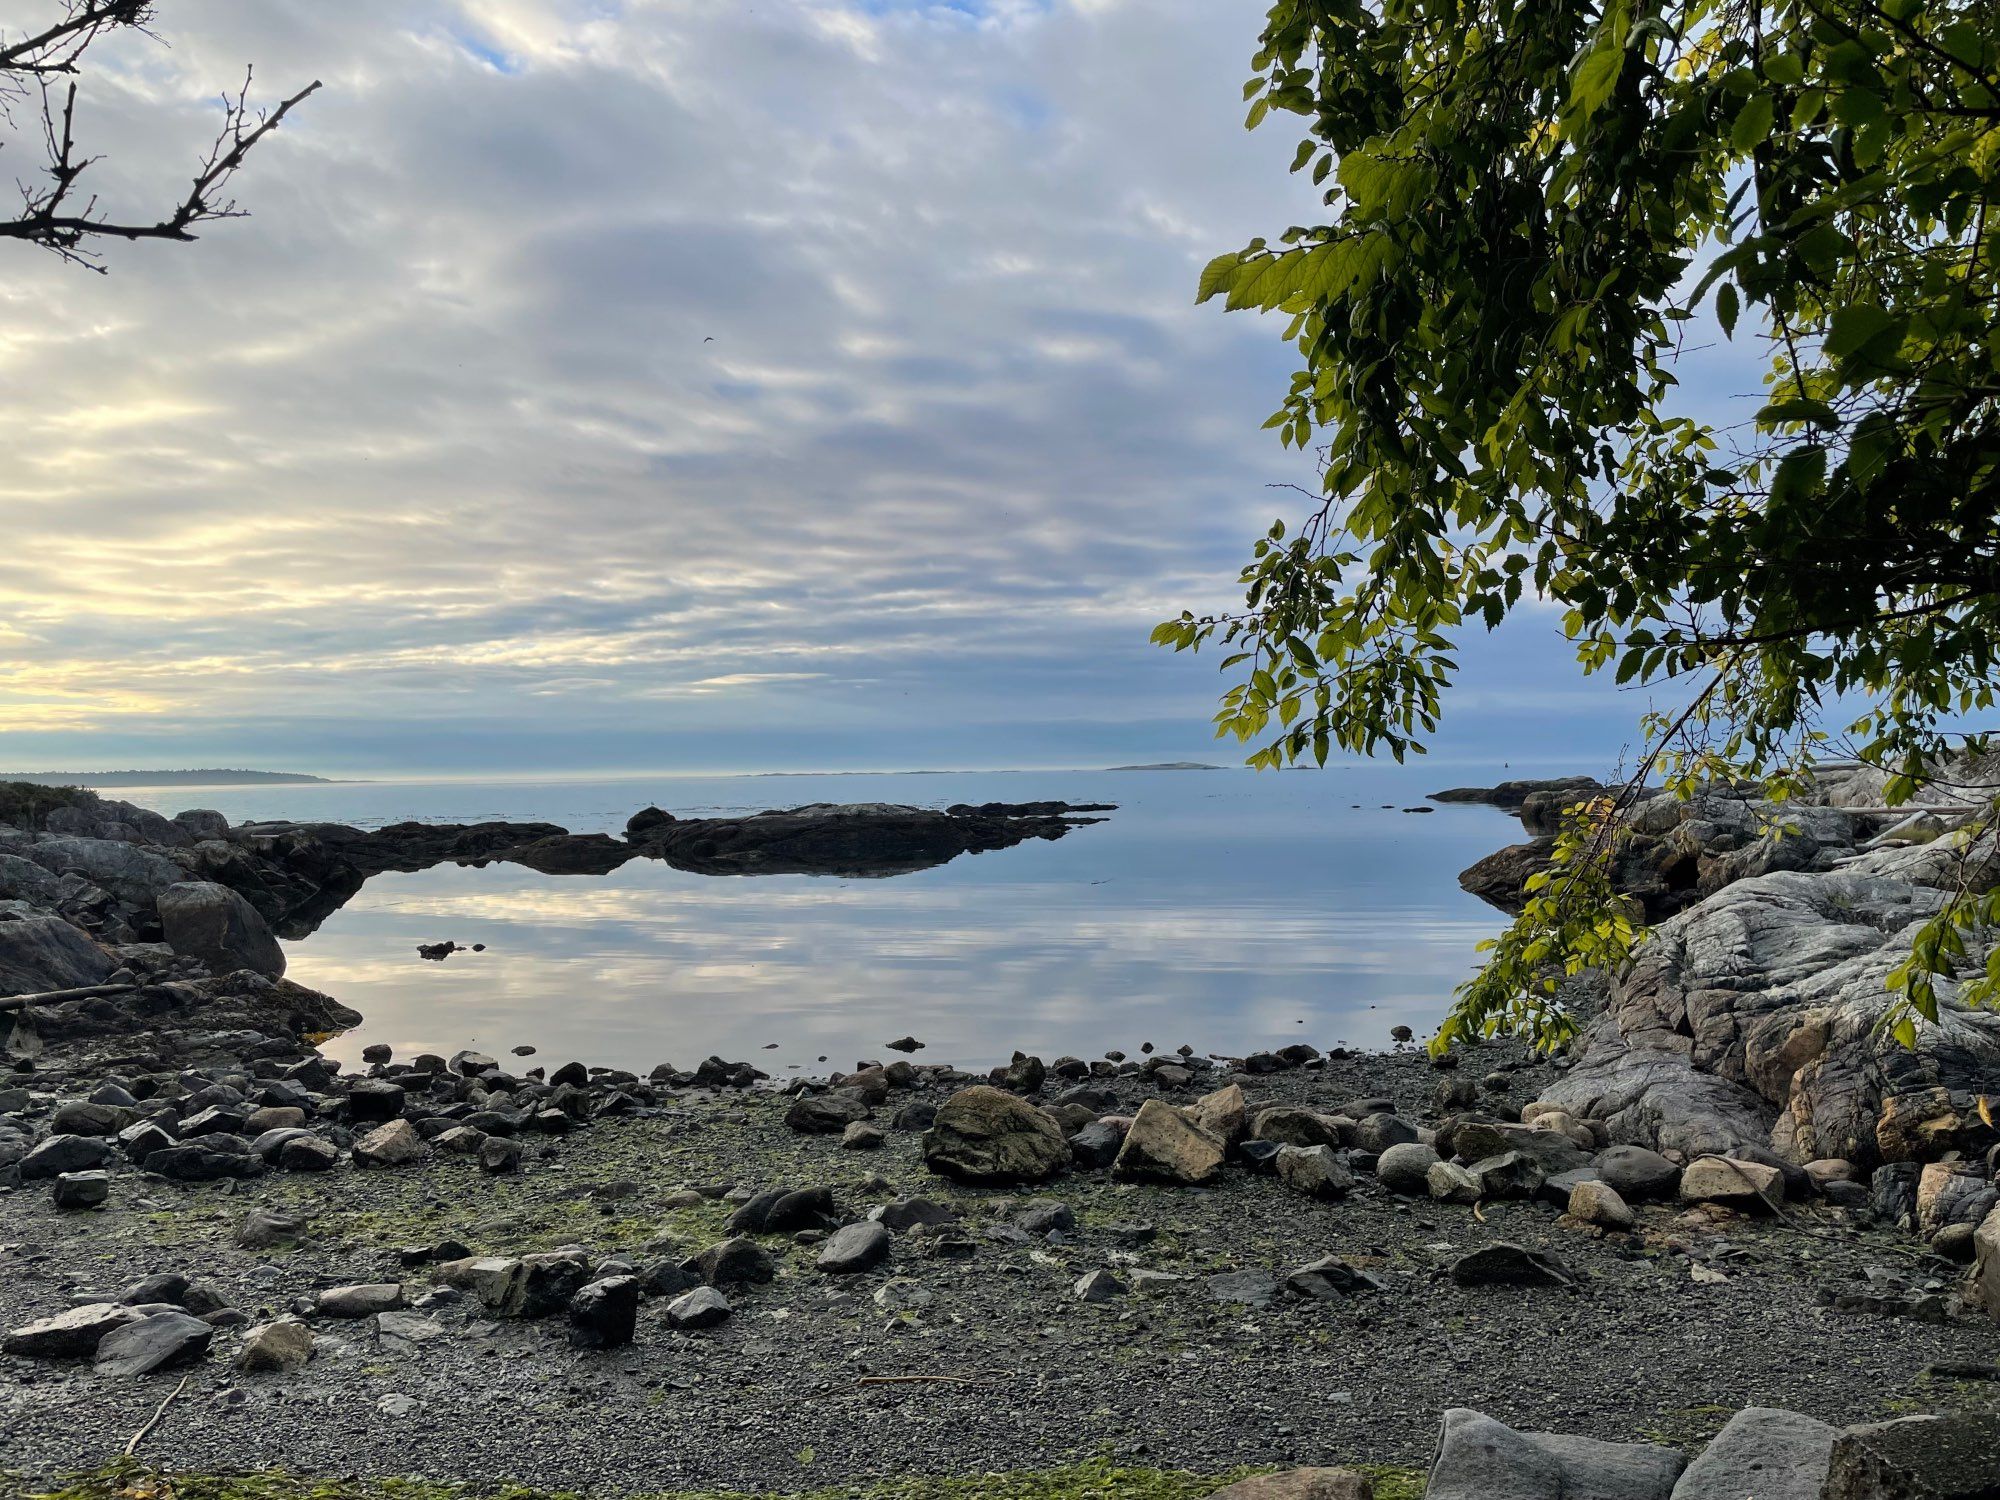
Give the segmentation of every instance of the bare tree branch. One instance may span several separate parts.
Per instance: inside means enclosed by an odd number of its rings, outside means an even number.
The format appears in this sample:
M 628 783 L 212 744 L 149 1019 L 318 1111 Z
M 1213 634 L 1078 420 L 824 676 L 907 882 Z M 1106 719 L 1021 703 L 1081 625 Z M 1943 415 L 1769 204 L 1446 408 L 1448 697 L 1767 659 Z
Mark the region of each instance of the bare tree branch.
M 0 34 L 0 118 L 13 122 L 8 105 L 40 91 L 44 166 L 35 182 L 18 182 L 22 203 L 17 216 L 0 220 L 0 239 L 22 240 L 51 251 L 68 263 L 103 272 L 96 244 L 106 239 L 192 241 L 196 225 L 246 215 L 225 190 L 247 155 L 293 108 L 322 86 L 317 80 L 268 111 L 253 110 L 249 103 L 251 69 L 235 96 L 223 95 L 224 124 L 203 159 L 186 194 L 163 216 L 151 222 L 112 218 L 100 211 L 96 197 L 77 193 L 79 178 L 100 158 L 83 154 L 76 141 L 77 84 L 73 80 L 90 45 L 110 32 L 129 29 L 149 36 L 154 6 L 147 0 L 65 0 L 63 17 L 37 32 L 10 43 Z

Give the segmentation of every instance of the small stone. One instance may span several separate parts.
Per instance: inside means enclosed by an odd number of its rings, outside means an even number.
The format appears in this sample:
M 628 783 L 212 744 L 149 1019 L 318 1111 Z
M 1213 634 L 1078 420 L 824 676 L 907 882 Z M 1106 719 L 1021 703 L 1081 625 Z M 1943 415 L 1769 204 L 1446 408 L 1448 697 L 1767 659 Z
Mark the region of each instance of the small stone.
M 358 1167 L 395 1167 L 415 1162 L 427 1153 L 427 1145 L 412 1123 L 406 1119 L 396 1119 L 379 1127 L 356 1141 L 353 1147 L 353 1155 Z
M 843 1091 L 817 1095 L 800 1095 L 787 1110 L 784 1121 L 790 1129 L 803 1134 L 841 1134 L 850 1124 L 868 1119 L 871 1110 L 866 1101 L 855 1094 Z
M 1212 1180 L 1221 1169 L 1227 1153 L 1224 1141 L 1183 1112 L 1164 1102 L 1153 1098 L 1142 1105 L 1111 1168 L 1112 1176 L 1121 1180 L 1162 1182 L 1197 1185 Z
M 400 1085 L 387 1079 L 361 1079 L 350 1088 L 347 1098 L 349 1118 L 356 1123 L 392 1121 L 402 1116 L 406 1107 L 407 1091 Z
M 1275 1160 L 1276 1174 L 1286 1187 L 1305 1196 L 1325 1201 L 1335 1201 L 1345 1198 L 1352 1189 L 1353 1176 L 1346 1162 L 1331 1146 L 1320 1145 L 1311 1147 L 1283 1146 Z
M 1629 1231 L 1636 1223 L 1636 1217 L 1614 1188 L 1604 1181 L 1585 1180 L 1576 1184 L 1569 1196 L 1567 1211 L 1572 1218 L 1584 1223 L 1615 1231 Z
M 630 1344 L 634 1336 L 641 1285 L 636 1275 L 615 1275 L 585 1284 L 575 1293 L 568 1306 L 570 1343 L 577 1348 L 608 1349 Z
M 1679 1187 L 1679 1197 L 1683 1202 L 1712 1203 L 1747 1209 L 1770 1209 L 1784 1200 L 1784 1174 L 1777 1168 L 1758 1162 L 1707 1154 L 1691 1161 L 1683 1171 Z
M 274 1209 L 260 1207 L 251 1211 L 239 1228 L 236 1241 L 240 1248 L 257 1250 L 296 1245 L 305 1233 L 305 1221 L 302 1217 L 283 1213 Z
M 1247 1107 L 1242 1087 L 1232 1084 L 1222 1089 L 1204 1096 L 1186 1107 L 1187 1114 L 1197 1124 L 1223 1139 L 1225 1143 L 1233 1143 L 1244 1136 L 1248 1129 Z
M 923 1198 L 902 1198 L 879 1206 L 869 1215 L 896 1233 L 903 1233 L 919 1226 L 941 1227 L 958 1223 L 958 1215 L 945 1205 Z
M 310 1327 L 299 1319 L 286 1317 L 251 1327 L 244 1332 L 236 1361 L 237 1367 L 246 1372 L 285 1372 L 302 1368 L 310 1358 L 313 1346 L 313 1336 Z
M 856 1121 L 849 1124 L 842 1133 L 840 1144 L 843 1149 L 855 1151 L 869 1151 L 881 1149 L 887 1142 L 886 1133 L 876 1125 L 862 1121 Z
M 316 1300 L 316 1311 L 323 1316 L 342 1319 L 358 1319 L 403 1307 L 404 1293 L 401 1283 L 386 1283 L 360 1284 L 331 1288 L 321 1291 Z
M 689 1268 L 699 1273 L 709 1285 L 716 1287 L 754 1283 L 766 1283 L 775 1278 L 776 1269 L 770 1255 L 752 1240 L 741 1236 L 726 1239 L 706 1248 L 690 1260 Z
M 113 1157 L 113 1145 L 103 1137 L 56 1133 L 43 1140 L 26 1153 L 18 1163 L 19 1176 L 25 1181 L 40 1180 L 104 1167 Z
M 703 1329 L 715 1326 L 726 1320 L 731 1314 L 731 1305 L 720 1291 L 710 1286 L 703 1286 L 690 1291 L 671 1302 L 666 1309 L 666 1316 L 673 1327 L 685 1329 Z
M 1430 1167 L 1440 1161 L 1436 1151 L 1430 1146 L 1416 1142 L 1393 1144 L 1380 1154 L 1375 1168 L 1377 1180 L 1388 1190 L 1408 1197 L 1422 1197 L 1428 1193 L 1428 1175 Z
M 110 1193 L 111 1179 L 108 1172 L 100 1170 L 61 1173 L 52 1184 L 51 1196 L 55 1207 L 62 1211 L 75 1211 L 100 1206 L 107 1201 Z
M 1555 1258 L 1510 1242 L 1499 1241 L 1468 1253 L 1452 1263 L 1449 1273 L 1453 1281 L 1464 1286 L 1502 1285 L 1573 1287 L 1576 1281 Z
M 438 1275 L 447 1285 L 471 1292 L 487 1310 L 504 1317 L 518 1315 L 525 1297 L 527 1268 L 521 1259 L 509 1257 L 467 1257 L 446 1262 L 438 1267 Z
M 338 1165 L 339 1151 L 332 1143 L 317 1137 L 308 1135 L 284 1141 L 277 1154 L 278 1165 L 288 1171 L 315 1173 L 329 1171 Z
M 1303 1147 L 1318 1145 L 1339 1146 L 1343 1144 L 1341 1129 L 1333 1117 L 1296 1106 L 1273 1106 L 1258 1112 L 1252 1121 L 1251 1134 L 1255 1139 Z
M 214 1335 L 213 1326 L 185 1312 L 171 1311 L 147 1316 L 109 1332 L 96 1347 L 95 1368 L 100 1375 L 117 1377 L 147 1374 L 199 1358 L 207 1349 Z
M 489 1175 L 511 1175 L 520 1171 L 525 1149 L 517 1139 L 489 1135 L 479 1147 L 478 1162 L 481 1171 Z
M 817 1269 L 830 1274 L 854 1274 L 871 1270 L 888 1258 L 892 1242 L 889 1230 L 877 1221 L 864 1221 L 838 1229 L 827 1241 L 816 1261 Z
M 1683 1170 L 1657 1152 L 1641 1146 L 1622 1144 L 1612 1146 L 1597 1155 L 1592 1164 L 1597 1169 L 1599 1176 L 1628 1202 L 1670 1198 L 1676 1193 Z
M 1085 1274 L 1074 1283 L 1073 1290 L 1078 1299 L 1088 1303 L 1102 1303 L 1127 1294 L 1128 1288 L 1108 1270 L 1098 1269 Z
M 110 1332 L 146 1316 L 120 1303 L 93 1303 L 76 1306 L 52 1317 L 36 1320 L 9 1331 L 0 1342 L 0 1352 L 32 1358 L 66 1358 L 90 1355 Z
M 1477 1203 L 1482 1195 L 1481 1181 L 1466 1168 L 1453 1162 L 1437 1161 L 1429 1167 L 1426 1174 L 1427 1187 L 1430 1197 L 1439 1201 L 1457 1203 Z

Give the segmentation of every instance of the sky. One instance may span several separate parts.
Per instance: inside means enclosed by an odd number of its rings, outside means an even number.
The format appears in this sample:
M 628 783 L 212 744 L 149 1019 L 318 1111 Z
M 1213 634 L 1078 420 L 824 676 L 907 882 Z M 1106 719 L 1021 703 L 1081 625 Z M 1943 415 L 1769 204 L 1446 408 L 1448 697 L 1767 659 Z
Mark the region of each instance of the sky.
M 105 277 L 0 244 L 0 536 L 0 767 L 17 770 L 226 765 L 339 774 L 1051 766 L 1241 757 L 1211 737 L 1215 663 L 1147 645 L 1158 619 L 1227 604 L 1249 546 L 1311 469 L 1259 428 L 1282 396 L 1294 356 L 1271 321 L 1194 305 L 1197 271 L 1213 255 L 1316 214 L 1285 129 L 1243 130 L 1241 93 L 1262 7 L 1236 0 L 170 0 L 159 35 L 94 52 L 78 111 L 105 210 L 150 218 L 216 129 L 216 95 L 254 62 L 259 98 L 325 83 L 253 156 L 234 189 L 252 217 L 208 227 L 199 245 L 110 245 Z M 1647 702 L 1580 679 L 1550 615 L 1532 611 L 1466 648 L 1439 760 L 1568 764 L 1617 754 Z M 0 166 L 23 176 L 32 153 L 13 137 Z

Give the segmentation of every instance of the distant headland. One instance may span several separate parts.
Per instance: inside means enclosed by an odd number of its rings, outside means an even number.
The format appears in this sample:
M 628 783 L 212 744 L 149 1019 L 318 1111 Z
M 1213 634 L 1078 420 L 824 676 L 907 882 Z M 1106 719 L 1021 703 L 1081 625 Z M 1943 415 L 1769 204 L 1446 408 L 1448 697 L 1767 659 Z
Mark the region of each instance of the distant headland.
M 211 768 L 207 769 L 89 771 L 0 772 L 0 780 L 44 785 L 96 787 L 117 786 L 212 786 L 258 784 L 332 784 L 329 778 L 300 773 Z
M 1106 768 L 1111 771 L 1125 772 L 1136 771 L 1214 771 L 1226 769 L 1222 766 L 1206 763 L 1182 761 L 1116 766 Z

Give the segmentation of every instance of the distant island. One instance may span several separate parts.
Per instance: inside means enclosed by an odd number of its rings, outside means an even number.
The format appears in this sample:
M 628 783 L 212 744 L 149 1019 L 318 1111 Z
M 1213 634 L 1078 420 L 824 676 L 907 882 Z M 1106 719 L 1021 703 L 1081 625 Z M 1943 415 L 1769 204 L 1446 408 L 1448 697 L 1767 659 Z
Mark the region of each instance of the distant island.
M 1119 772 L 1134 771 L 1216 771 L 1227 769 L 1222 766 L 1205 763 L 1183 761 L 1173 762 L 1115 766 L 1106 769 Z
M 332 784 L 331 779 L 300 773 L 223 769 L 190 769 L 186 770 L 146 770 L 33 772 L 0 772 L 0 781 L 12 781 L 43 785 L 95 787 L 114 786 L 207 786 L 257 784 Z

